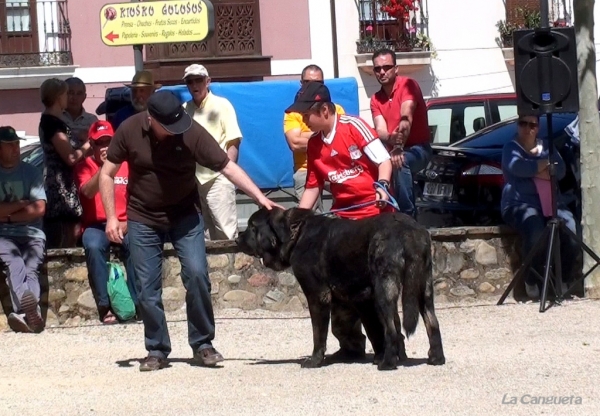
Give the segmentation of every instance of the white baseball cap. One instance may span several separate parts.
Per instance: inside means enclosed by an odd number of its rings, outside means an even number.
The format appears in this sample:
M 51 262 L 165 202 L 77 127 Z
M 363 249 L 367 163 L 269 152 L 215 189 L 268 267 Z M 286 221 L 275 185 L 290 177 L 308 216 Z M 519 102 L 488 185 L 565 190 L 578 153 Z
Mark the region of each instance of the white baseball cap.
M 194 76 L 209 77 L 209 75 L 207 69 L 202 65 L 198 64 L 193 64 L 189 66 L 185 69 L 183 80 L 189 76 Z

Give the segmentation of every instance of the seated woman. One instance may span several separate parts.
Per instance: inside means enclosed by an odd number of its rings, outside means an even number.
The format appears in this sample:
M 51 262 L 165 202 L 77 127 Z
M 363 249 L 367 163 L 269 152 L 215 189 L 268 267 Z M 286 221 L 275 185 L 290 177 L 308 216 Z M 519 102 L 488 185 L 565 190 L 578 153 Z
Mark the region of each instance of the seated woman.
M 539 116 L 520 116 L 518 122 L 518 132 L 516 138 L 504 145 L 502 157 L 502 168 L 505 180 L 501 204 L 502 216 L 505 222 L 517 230 L 522 240 L 522 256 L 524 260 L 541 236 L 545 228 L 547 220 L 552 216 L 551 186 L 549 170 L 550 163 L 555 165 L 556 180 L 560 179 L 566 175 L 566 165 L 557 151 L 553 152 L 552 161 L 549 160 L 549 144 L 547 140 L 538 139 L 539 125 Z M 563 291 L 567 282 L 572 281 L 572 273 L 578 248 L 577 242 L 564 232 L 560 234 L 562 267 Z M 576 224 L 572 213 L 567 209 L 564 197 L 557 188 L 557 215 L 571 231 L 576 232 Z M 541 280 L 533 273 L 527 273 L 525 280 L 526 292 L 529 297 L 535 299 L 539 298 Z M 544 268 L 546 248 L 540 250 L 532 263 L 540 275 L 544 276 Z

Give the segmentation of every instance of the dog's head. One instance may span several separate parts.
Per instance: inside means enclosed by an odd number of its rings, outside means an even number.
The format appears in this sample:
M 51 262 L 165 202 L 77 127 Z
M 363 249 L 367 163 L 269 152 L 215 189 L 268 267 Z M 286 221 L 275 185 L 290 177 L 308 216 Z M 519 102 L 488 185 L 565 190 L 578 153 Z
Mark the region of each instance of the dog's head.
M 252 214 L 248 221 L 247 229 L 238 236 L 236 242 L 241 251 L 246 254 L 261 258 L 265 266 L 274 270 L 280 271 L 290 267 L 290 256 L 301 231 L 305 219 L 312 214 L 312 211 L 303 209 L 293 208 L 286 210 L 275 208 L 269 210 L 262 208 Z

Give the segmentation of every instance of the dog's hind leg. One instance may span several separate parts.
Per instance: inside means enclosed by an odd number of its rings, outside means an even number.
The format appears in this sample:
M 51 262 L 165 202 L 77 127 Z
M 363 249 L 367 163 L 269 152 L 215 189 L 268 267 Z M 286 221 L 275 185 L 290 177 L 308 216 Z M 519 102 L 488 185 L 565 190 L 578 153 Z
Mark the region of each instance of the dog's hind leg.
M 374 300 L 370 298 L 370 300 L 362 302 L 356 306 L 360 312 L 361 321 L 365 329 L 366 334 L 370 341 L 374 351 L 374 364 L 378 364 L 382 361 L 385 348 L 385 333 L 383 325 L 377 312 Z
M 376 280 L 375 287 L 375 299 L 377 311 L 380 319 L 384 327 L 385 335 L 385 348 L 382 361 L 378 365 L 378 370 L 392 370 L 397 368 L 398 362 L 398 351 L 399 341 L 398 332 L 396 328 L 395 316 L 399 313 L 397 312 L 398 296 L 398 287 L 393 279 L 382 277 Z
M 441 335 L 437 318 L 435 314 L 434 301 L 434 291 L 432 282 L 430 279 L 426 285 L 425 293 L 420 304 L 420 312 L 425 324 L 430 345 L 430 348 L 428 354 L 428 364 L 433 365 L 441 365 L 445 364 Z
M 312 356 L 302 363 L 302 368 L 316 368 L 321 366 L 324 360 L 325 355 L 328 329 L 331 310 L 331 294 L 330 292 L 321 294 L 306 294 L 308 303 L 313 332 L 313 342 L 314 346 Z
M 394 316 L 394 321 L 396 329 L 398 336 L 398 358 L 400 362 L 406 361 L 407 357 L 404 340 L 404 335 L 402 334 L 400 317 L 397 311 Z

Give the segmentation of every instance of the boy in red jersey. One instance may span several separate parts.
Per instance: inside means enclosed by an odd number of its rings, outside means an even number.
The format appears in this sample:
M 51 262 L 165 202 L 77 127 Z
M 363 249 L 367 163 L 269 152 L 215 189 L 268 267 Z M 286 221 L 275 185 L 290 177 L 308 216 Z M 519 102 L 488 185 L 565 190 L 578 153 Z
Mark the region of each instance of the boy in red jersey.
M 344 115 L 337 115 L 327 87 L 322 82 L 309 82 L 303 86 L 293 105 L 285 111 L 302 113 L 304 123 L 315 133 L 308 141 L 307 150 L 307 173 L 306 188 L 299 204 L 300 208 L 312 208 L 320 195 L 325 181 L 330 182 L 330 187 L 334 200 L 333 209 L 343 209 L 358 205 L 359 207 L 335 213 L 342 218 L 359 219 L 375 216 L 385 209 L 389 209 L 387 192 L 373 186 L 376 181 L 389 190 L 392 166 L 389 154 L 373 129 L 361 118 Z M 353 306 L 333 296 L 331 314 L 332 333 L 339 340 L 340 350 L 333 355 L 332 359 L 343 361 L 364 359 L 366 338 L 362 333 L 360 317 Z
M 99 319 L 105 324 L 117 323 L 117 318 L 111 310 L 107 287 L 109 272 L 108 266 L 110 242 L 105 234 L 106 216 L 99 191 L 99 176 L 101 168 L 106 158 L 106 153 L 114 133 L 112 126 L 108 121 L 100 120 L 92 124 L 89 131 L 89 137 L 94 153 L 77 164 L 74 169 L 76 182 L 79 190 L 79 195 L 83 209 L 82 222 L 83 233 L 82 242 L 84 248 L 89 279 L 98 309 Z M 127 221 L 126 210 L 127 200 L 128 166 L 125 161 L 121 166 L 114 179 L 115 185 L 115 197 L 117 214 L 125 237 L 121 248 L 124 254 L 127 277 L 127 284 L 132 298 L 137 308 L 137 297 L 135 287 L 135 273 L 129 258 L 129 242 L 127 234 Z
M 299 205 L 300 209 L 313 207 L 323 187 L 325 181 L 330 182 L 334 201 L 333 210 L 348 208 L 352 206 L 361 206 L 356 208 L 338 212 L 339 217 L 357 219 L 370 217 L 378 214 L 387 207 L 388 195 L 382 189 L 373 187 L 374 182 L 379 182 L 388 190 L 392 169 L 390 155 L 374 130 L 362 118 L 345 115 L 337 115 L 328 89 L 323 83 L 310 82 L 305 85 L 293 105 L 285 111 L 302 113 L 303 120 L 315 133 L 309 140 L 307 150 L 307 173 L 306 188 Z

